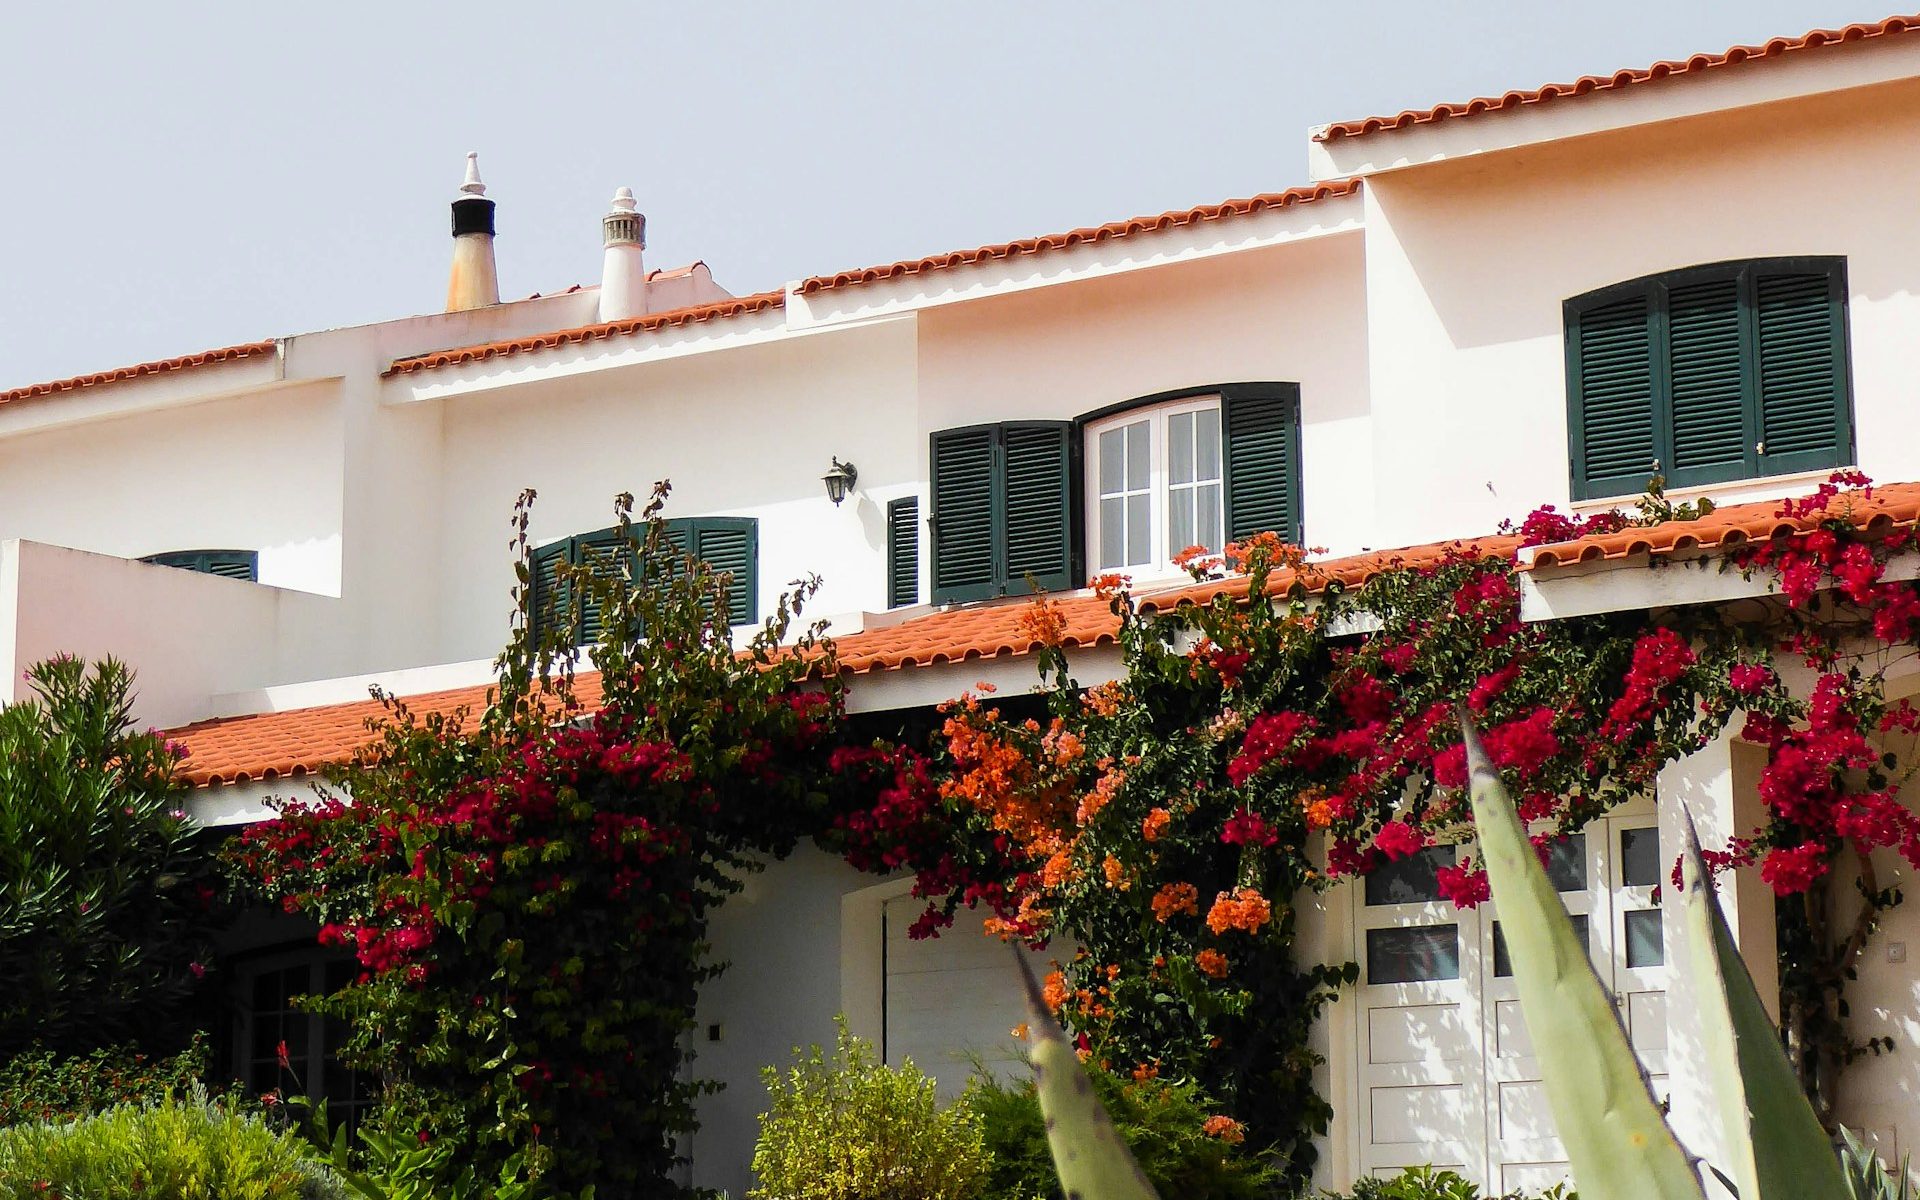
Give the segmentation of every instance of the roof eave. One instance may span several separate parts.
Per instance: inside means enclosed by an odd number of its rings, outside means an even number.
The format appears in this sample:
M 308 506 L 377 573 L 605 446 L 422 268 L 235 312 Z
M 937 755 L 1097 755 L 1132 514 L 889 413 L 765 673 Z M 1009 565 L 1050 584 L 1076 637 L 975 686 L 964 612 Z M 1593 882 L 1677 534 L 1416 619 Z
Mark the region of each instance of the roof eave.
M 1846 44 L 1847 53 L 1798 53 L 1771 59 L 1752 58 L 1666 74 L 1623 86 L 1554 90 L 1550 94 L 1516 93 L 1512 106 L 1457 112 L 1467 106 L 1445 106 L 1422 115 L 1402 114 L 1404 124 L 1329 136 L 1329 126 L 1314 130 L 1309 143 L 1309 174 L 1315 180 L 1375 176 L 1409 168 L 1888 83 L 1920 76 L 1920 37 L 1885 37 Z

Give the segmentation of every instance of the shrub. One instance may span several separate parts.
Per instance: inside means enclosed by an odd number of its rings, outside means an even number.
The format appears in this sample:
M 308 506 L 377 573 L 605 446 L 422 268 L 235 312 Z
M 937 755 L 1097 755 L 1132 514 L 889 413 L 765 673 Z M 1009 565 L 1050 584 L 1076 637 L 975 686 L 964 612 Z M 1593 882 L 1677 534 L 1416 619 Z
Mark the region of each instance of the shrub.
M 761 1130 L 752 1165 L 762 1185 L 748 1194 L 758 1200 L 962 1200 L 981 1195 L 989 1165 L 979 1115 L 963 1103 L 942 1107 L 936 1099 L 934 1081 L 908 1063 L 894 1069 L 879 1063 L 870 1045 L 850 1034 L 843 1017 L 838 1023 L 837 1050 L 829 1057 L 816 1045 L 783 1075 L 771 1066 L 762 1073 L 771 1096 L 771 1109 L 761 1116 Z
M 207 1072 L 208 1056 L 204 1035 L 197 1033 L 190 1047 L 171 1057 L 153 1058 L 129 1046 L 104 1047 L 83 1056 L 60 1056 L 42 1046 L 35 1047 L 0 1062 L 0 1128 L 34 1122 L 65 1122 L 88 1116 L 122 1104 L 156 1104 L 188 1094 Z
M 1364 1179 L 1357 1181 L 1350 1195 L 1351 1200 L 1482 1200 L 1482 1193 L 1476 1185 L 1452 1171 L 1422 1166 L 1408 1169 L 1398 1176 L 1384 1179 Z M 1562 1185 L 1555 1185 L 1538 1194 L 1539 1200 L 1577 1200 L 1577 1195 Z M 1486 1200 L 1527 1200 L 1527 1195 L 1519 1190 Z M 1341 1200 L 1330 1195 L 1328 1200 Z
M 131 719 L 132 674 L 112 658 L 92 666 L 61 656 L 27 670 L 34 698 L 0 708 L 0 981 L 0 1056 L 39 1041 L 57 1052 L 83 1052 L 129 1038 L 146 1043 L 168 1034 L 203 970 L 212 896 L 210 855 L 196 840 L 173 780 L 178 751 L 156 733 L 135 731 Z
M 1196 1200 L 1254 1200 L 1274 1194 L 1281 1177 L 1270 1157 L 1241 1150 L 1239 1124 L 1221 1116 L 1193 1082 L 1124 1078 L 1091 1062 L 1086 1065 L 1096 1091 L 1145 1174 L 1162 1196 Z M 1010 1083 L 980 1071 L 970 1083 L 964 1101 L 980 1120 L 991 1165 L 987 1193 L 999 1200 L 1062 1200 L 1033 1082 Z
M 87 1200 L 139 1196 L 168 1200 L 344 1200 L 349 1194 L 294 1134 L 270 1128 L 259 1116 L 237 1112 L 196 1095 L 189 1100 L 142 1107 L 127 1105 L 69 1124 L 36 1123 L 0 1130 L 0 1200 Z

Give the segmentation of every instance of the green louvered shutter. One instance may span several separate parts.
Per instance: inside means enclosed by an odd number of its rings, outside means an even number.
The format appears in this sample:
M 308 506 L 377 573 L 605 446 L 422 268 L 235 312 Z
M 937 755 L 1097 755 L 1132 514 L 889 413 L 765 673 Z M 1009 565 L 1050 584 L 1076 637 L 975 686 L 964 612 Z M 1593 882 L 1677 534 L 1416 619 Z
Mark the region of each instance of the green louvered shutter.
M 685 523 L 691 542 L 691 553 L 715 573 L 732 576 L 727 584 L 728 624 L 733 625 L 751 624 L 757 620 L 757 520 L 750 518 L 696 518 Z
M 1274 387 L 1225 388 L 1222 397 L 1222 426 L 1225 456 L 1225 501 L 1227 538 L 1234 542 L 1262 532 L 1275 532 L 1285 541 L 1296 544 L 1301 540 L 1300 439 L 1299 388 L 1293 384 Z
M 998 594 L 1001 575 L 1000 490 L 997 485 L 999 444 L 997 427 L 984 426 L 935 432 L 931 439 L 933 574 L 933 601 L 943 603 L 979 599 Z
M 235 550 L 199 550 L 166 552 L 143 557 L 138 561 L 243 581 L 257 581 L 258 556 L 256 552 Z
M 1007 423 L 1002 430 L 1005 484 L 1005 591 L 1014 594 L 1071 588 L 1072 504 L 1070 449 L 1071 424 L 1067 422 Z
M 1583 301 L 1570 302 L 1567 322 L 1573 483 L 1574 499 L 1641 492 L 1650 475 L 1659 471 L 1654 406 L 1654 360 L 1648 289 L 1642 286 L 1631 294 L 1587 307 Z
M 599 578 L 612 579 L 617 577 L 629 550 L 617 526 L 577 536 L 573 539 L 574 547 L 571 557 L 572 563 Z M 583 588 L 578 639 L 581 644 L 597 643 L 600 639 L 603 627 L 602 599 L 595 596 L 592 589 Z
M 1664 473 L 1668 484 L 1681 486 L 1721 481 L 1747 474 L 1755 433 L 1742 398 L 1751 393 L 1750 354 L 1746 352 L 1738 279 L 1731 275 L 1670 286 L 1667 292 L 1668 377 L 1671 396 L 1672 450 Z
M 1816 260 L 1817 270 L 1780 269 L 1769 264 L 1756 265 L 1753 283 L 1758 365 L 1759 473 L 1769 475 L 1841 466 L 1852 460 L 1843 263 L 1837 260 Z
M 570 604 L 566 582 L 561 577 L 561 567 L 569 562 L 572 539 L 563 540 L 534 549 L 531 553 L 530 569 L 532 584 L 530 605 L 535 643 L 544 643 L 552 631 L 568 620 Z
M 919 603 L 919 497 L 905 497 L 889 501 L 886 510 L 887 542 L 887 603 L 890 608 L 906 607 Z

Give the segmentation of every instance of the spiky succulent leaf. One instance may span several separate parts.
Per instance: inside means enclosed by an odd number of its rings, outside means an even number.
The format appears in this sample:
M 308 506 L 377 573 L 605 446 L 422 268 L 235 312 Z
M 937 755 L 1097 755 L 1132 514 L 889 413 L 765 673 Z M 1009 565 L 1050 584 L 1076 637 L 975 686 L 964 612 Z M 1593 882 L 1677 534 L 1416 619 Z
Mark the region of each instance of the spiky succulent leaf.
M 1502 924 L 1522 1008 L 1540 1064 L 1549 1102 L 1582 1200 L 1704 1200 L 1701 1185 L 1688 1156 L 1667 1125 L 1613 1006 L 1465 712 L 1461 719 L 1471 774 L 1471 801 L 1482 854 Z
M 1696 1013 L 1734 1177 L 1743 1200 L 1782 1200 L 1787 1197 L 1845 1200 L 1850 1194 L 1845 1174 L 1818 1119 L 1800 1087 L 1750 975 L 1735 946 L 1702 859 L 1691 814 L 1684 814 L 1685 842 L 1682 858 L 1683 905 L 1688 945 L 1696 951 L 1687 956 L 1698 1002 Z
M 1030 1058 L 1051 1151 L 1064 1195 L 1070 1200 L 1158 1200 L 1157 1193 L 1111 1122 L 1074 1050 L 1045 1003 L 1025 954 L 1014 948 L 1027 994 L 1032 1045 Z

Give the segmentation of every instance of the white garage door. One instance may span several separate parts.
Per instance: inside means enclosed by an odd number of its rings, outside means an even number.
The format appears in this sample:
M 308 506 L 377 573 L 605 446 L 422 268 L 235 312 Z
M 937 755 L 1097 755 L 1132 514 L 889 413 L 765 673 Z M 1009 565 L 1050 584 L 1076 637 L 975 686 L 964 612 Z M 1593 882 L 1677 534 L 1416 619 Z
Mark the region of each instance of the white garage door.
M 976 1060 L 1001 1075 L 1024 1069 L 1012 1030 L 1029 1019 L 1013 948 L 980 932 L 979 920 L 963 913 L 955 925 L 936 938 L 914 940 L 906 932 L 924 910 L 926 901 L 905 897 L 887 902 L 883 911 L 885 956 L 884 1057 L 892 1065 L 907 1059 L 937 1080 L 943 1098 L 959 1094 Z M 1037 975 L 1043 978 L 1053 960 L 1067 961 L 1073 952 L 1057 945 L 1044 952 L 1025 951 Z
M 1564 1151 L 1555 1134 L 1504 950 L 1495 905 L 1462 912 L 1441 899 L 1433 872 L 1456 861 L 1454 847 L 1436 847 L 1371 875 L 1356 906 L 1356 948 L 1362 964 L 1358 1017 L 1361 1172 L 1384 1176 L 1421 1163 L 1454 1168 L 1493 1191 L 1538 1187 L 1567 1178 Z M 1609 985 L 1658 1094 L 1665 1095 L 1666 1059 L 1665 971 L 1661 916 L 1652 898 L 1662 861 L 1654 819 L 1648 815 L 1599 820 L 1556 846 L 1548 871 L 1588 945 L 1601 979 Z

